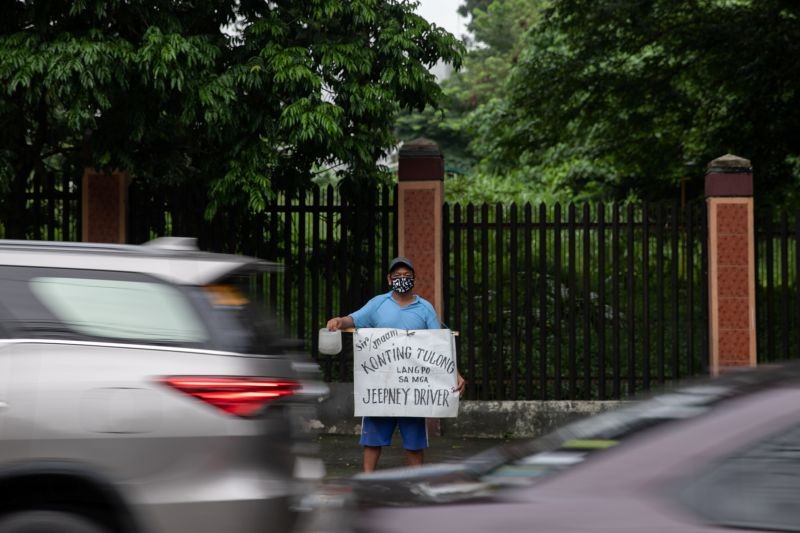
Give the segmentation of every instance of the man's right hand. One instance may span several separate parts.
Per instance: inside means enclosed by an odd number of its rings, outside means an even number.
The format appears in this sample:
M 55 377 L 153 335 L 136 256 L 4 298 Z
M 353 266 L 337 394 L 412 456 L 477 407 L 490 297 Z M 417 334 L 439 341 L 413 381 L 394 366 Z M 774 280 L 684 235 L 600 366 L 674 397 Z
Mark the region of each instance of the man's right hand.
M 339 329 L 346 329 L 354 327 L 354 323 L 352 317 L 349 315 L 342 317 L 335 317 L 330 319 L 327 323 L 327 329 L 331 331 L 335 331 Z

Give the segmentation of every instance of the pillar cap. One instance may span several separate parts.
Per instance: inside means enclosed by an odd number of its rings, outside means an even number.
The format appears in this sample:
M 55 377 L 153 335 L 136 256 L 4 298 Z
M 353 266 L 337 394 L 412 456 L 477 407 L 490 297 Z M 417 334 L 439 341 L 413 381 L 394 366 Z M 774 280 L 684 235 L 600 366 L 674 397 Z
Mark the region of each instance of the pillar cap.
M 406 157 L 442 157 L 442 153 L 437 143 L 431 139 L 420 137 L 410 141 L 404 142 L 399 152 L 401 158 Z
M 705 179 L 705 197 L 753 197 L 753 178 L 751 161 L 732 154 L 726 154 L 708 163 Z
M 741 173 L 752 173 L 752 166 L 750 160 L 728 153 L 711 161 L 707 164 L 707 173 L 724 173 L 728 174 Z
M 425 138 L 417 138 L 403 144 L 399 151 L 398 170 L 398 178 L 399 182 L 410 181 L 442 181 L 444 177 L 444 160 L 443 155 L 438 145 L 435 141 Z

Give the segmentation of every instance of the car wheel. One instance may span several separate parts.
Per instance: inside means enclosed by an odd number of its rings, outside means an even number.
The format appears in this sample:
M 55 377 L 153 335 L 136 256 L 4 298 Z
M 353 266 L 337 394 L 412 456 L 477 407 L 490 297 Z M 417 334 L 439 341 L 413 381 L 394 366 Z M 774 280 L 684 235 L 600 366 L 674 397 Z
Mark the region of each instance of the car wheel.
M 106 533 L 106 531 L 93 522 L 75 514 L 55 511 L 26 511 L 14 513 L 0 519 L 0 533 Z

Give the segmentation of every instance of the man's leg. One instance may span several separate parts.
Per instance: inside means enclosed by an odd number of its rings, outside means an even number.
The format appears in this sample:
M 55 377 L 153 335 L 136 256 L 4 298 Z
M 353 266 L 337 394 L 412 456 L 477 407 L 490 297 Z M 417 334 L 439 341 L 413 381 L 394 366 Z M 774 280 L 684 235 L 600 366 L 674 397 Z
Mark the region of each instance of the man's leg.
M 409 466 L 420 466 L 423 464 L 424 456 L 424 450 L 411 450 L 405 449 L 406 456 Z
M 363 468 L 364 472 L 371 472 L 375 470 L 382 451 L 382 446 L 386 446 L 391 445 L 392 435 L 394 431 L 396 423 L 396 419 L 391 417 L 365 417 L 362 418 L 362 429 L 360 443 L 363 447 Z
M 382 446 L 364 446 L 363 451 L 363 472 L 370 472 L 374 471 L 377 467 L 378 461 L 381 455 L 382 450 Z
M 425 418 L 407 417 L 399 419 L 399 425 L 406 454 L 407 461 L 410 466 L 422 466 L 424 458 L 424 451 L 428 446 L 427 427 Z

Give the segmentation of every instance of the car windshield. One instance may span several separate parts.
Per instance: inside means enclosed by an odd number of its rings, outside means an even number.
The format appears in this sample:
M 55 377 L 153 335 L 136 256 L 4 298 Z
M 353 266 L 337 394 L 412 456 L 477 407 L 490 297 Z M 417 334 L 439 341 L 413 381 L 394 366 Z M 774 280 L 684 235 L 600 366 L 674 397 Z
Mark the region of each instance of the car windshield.
M 687 419 L 706 413 L 715 404 L 733 394 L 734 387 L 721 383 L 685 387 L 660 394 L 625 407 L 609 411 L 575 422 L 539 439 L 512 444 L 502 449 L 490 450 L 471 459 L 471 463 L 479 472 L 479 476 L 483 481 L 502 484 L 529 483 L 534 479 L 546 476 L 581 463 L 596 452 L 612 448 L 640 432 L 671 421 Z

